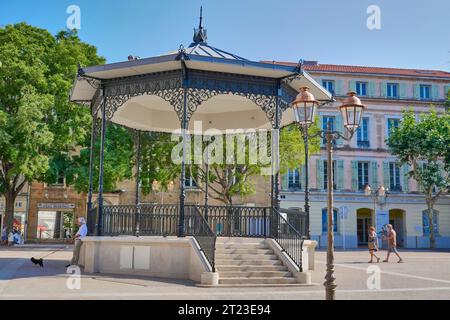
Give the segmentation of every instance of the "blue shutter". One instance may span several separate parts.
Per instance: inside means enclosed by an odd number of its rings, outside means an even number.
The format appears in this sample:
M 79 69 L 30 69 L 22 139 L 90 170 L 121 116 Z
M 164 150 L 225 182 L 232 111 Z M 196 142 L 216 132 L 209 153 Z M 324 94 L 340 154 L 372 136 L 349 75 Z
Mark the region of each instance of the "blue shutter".
M 439 87 L 436 85 L 432 85 L 431 88 L 431 98 L 434 100 L 438 100 L 439 98 Z
M 289 171 L 284 174 L 282 174 L 282 181 L 281 186 L 282 190 L 288 190 L 289 188 L 288 184 L 289 182 L 288 183 L 289 175 Z
M 372 161 L 371 164 L 371 170 L 372 168 L 371 177 L 371 183 L 370 183 L 373 189 L 378 188 L 378 165 L 377 161 Z
M 349 82 L 349 87 L 350 91 L 356 92 L 356 82 L 357 81 L 351 80 Z
M 327 232 L 327 209 L 322 209 L 322 231 L 323 233 Z
M 450 85 L 446 85 L 444 88 L 444 99 L 448 97 L 449 97 L 450 93 Z
M 344 190 L 344 161 L 342 160 L 337 160 L 337 170 L 336 174 L 337 178 L 336 184 L 337 190 Z
M 409 176 L 408 174 L 410 170 L 410 166 L 408 164 L 404 164 L 401 169 L 402 173 L 403 181 L 403 188 L 402 186 L 403 192 L 409 192 Z
M 351 161 L 352 172 L 351 174 L 352 190 L 354 191 L 358 191 L 358 161 Z
M 430 227 L 428 214 L 428 210 L 426 210 L 422 212 L 423 228 L 423 235 L 425 236 L 429 236 L 430 232 Z M 438 216 L 437 211 L 434 211 L 433 216 L 433 223 L 434 233 L 436 237 L 438 234 L 439 229 L 438 224 Z
M 344 133 L 343 119 L 341 114 L 338 114 L 335 118 L 335 126 L 334 130 L 336 130 L 340 132 Z M 336 142 L 338 146 L 342 146 L 344 143 L 344 139 L 340 138 Z
M 342 87 L 342 80 L 336 80 L 335 83 L 335 95 L 338 96 L 340 95 L 344 95 Z
M 386 161 L 384 162 L 383 163 L 383 183 L 385 187 L 385 188 L 390 189 L 390 178 L 389 163 L 390 162 Z
M 407 87 L 406 83 L 400 83 L 399 86 L 399 96 L 402 100 L 403 99 L 407 98 Z
M 383 81 L 381 82 L 380 83 L 380 93 L 381 97 L 386 98 L 387 96 L 387 82 Z
M 323 208 L 325 209 L 322 209 L 322 232 L 325 233 L 328 231 L 328 219 L 327 208 Z M 333 212 L 333 230 L 336 234 L 337 231 L 338 221 L 338 213 L 336 209 L 334 209 Z
M 316 164 L 316 175 L 317 189 L 322 190 L 324 189 L 324 179 L 323 181 L 324 173 L 324 165 L 323 160 L 319 159 L 317 159 Z
M 377 96 L 376 95 L 376 85 L 374 81 L 369 81 L 368 84 L 368 96 L 373 97 Z
M 420 84 L 414 84 L 413 89 L 413 94 L 415 99 L 419 100 L 421 99 L 420 94 Z

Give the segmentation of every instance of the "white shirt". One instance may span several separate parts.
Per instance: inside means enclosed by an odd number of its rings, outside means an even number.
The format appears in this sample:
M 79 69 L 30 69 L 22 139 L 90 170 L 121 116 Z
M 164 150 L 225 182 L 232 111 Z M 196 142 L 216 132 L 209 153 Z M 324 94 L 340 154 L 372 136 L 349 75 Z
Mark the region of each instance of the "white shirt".
M 78 237 L 81 239 L 82 239 L 87 236 L 87 228 L 86 224 L 82 224 L 79 229 L 77 233 L 75 234 L 80 236 Z

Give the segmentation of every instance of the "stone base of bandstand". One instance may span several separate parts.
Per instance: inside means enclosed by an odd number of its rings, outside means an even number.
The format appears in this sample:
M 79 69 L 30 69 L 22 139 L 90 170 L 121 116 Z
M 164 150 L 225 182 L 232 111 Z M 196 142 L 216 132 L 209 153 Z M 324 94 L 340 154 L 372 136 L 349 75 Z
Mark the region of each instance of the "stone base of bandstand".
M 97 273 L 127 275 L 134 275 L 164 278 L 190 280 L 200 283 L 209 284 L 214 284 L 216 280 L 209 264 L 195 241 L 192 237 L 179 238 L 175 237 L 148 237 L 121 236 L 117 237 L 87 237 L 83 240 L 83 244 L 80 257 L 80 263 L 86 273 Z

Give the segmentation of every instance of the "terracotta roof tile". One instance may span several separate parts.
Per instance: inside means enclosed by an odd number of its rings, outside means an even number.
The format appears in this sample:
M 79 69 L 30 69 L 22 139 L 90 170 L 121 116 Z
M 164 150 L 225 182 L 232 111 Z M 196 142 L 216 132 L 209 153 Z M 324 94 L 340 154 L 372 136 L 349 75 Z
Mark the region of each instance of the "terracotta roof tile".
M 339 65 L 329 64 L 314 64 L 306 63 L 303 68 L 307 71 L 329 72 L 350 73 L 373 74 L 383 75 L 398 76 L 425 77 L 447 78 L 450 79 L 450 72 L 435 70 L 408 69 L 376 67 L 360 66 Z M 261 61 L 267 63 L 277 64 L 278 65 L 295 66 L 298 64 L 290 62 L 267 61 Z

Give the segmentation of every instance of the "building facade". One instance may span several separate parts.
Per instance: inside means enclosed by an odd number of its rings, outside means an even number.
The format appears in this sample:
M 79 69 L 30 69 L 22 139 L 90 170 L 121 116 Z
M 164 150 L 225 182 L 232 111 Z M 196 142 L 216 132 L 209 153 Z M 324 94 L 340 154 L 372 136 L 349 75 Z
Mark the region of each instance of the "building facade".
M 338 140 L 334 142 L 334 173 L 335 239 L 337 247 L 354 248 L 367 244 L 367 235 L 369 226 L 376 226 L 378 230 L 384 224 L 391 223 L 397 231 L 399 245 L 408 248 L 429 248 L 429 226 L 425 198 L 415 181 L 407 177 L 408 166 L 400 166 L 396 158 L 389 153 L 386 143 L 391 128 L 398 126 L 403 110 L 412 108 L 417 115 L 429 111 L 433 105 L 438 113 L 444 110 L 444 102 L 450 89 L 450 73 L 438 71 L 380 68 L 333 65 L 322 65 L 315 62 L 306 62 L 304 68 L 340 101 L 349 91 L 355 91 L 367 107 L 361 126 L 350 141 Z M 325 145 L 323 140 L 320 154 L 314 154 L 310 159 L 310 175 L 311 235 L 322 247 L 326 245 L 327 238 L 326 211 L 327 166 Z M 282 177 L 281 205 L 287 208 L 304 208 L 304 166 L 289 172 Z M 437 232 L 436 245 L 440 248 L 450 248 L 450 196 L 442 195 L 435 208 L 436 219 L 434 226 Z M 319 126 L 324 130 L 329 122 L 332 129 L 344 132 L 342 119 L 337 109 L 339 102 L 319 109 Z M 375 191 L 381 186 L 388 189 L 387 197 L 367 196 L 363 193 L 367 184 Z

